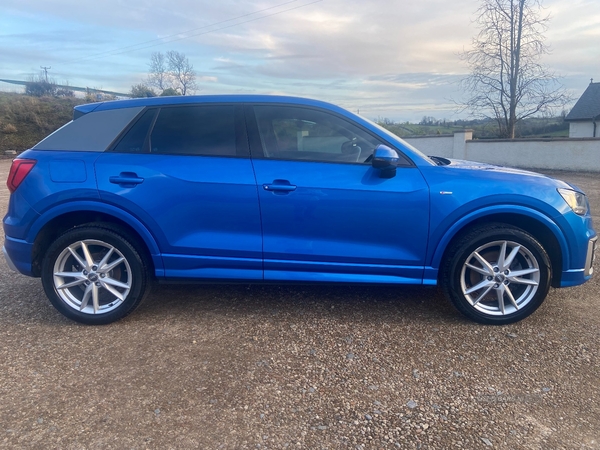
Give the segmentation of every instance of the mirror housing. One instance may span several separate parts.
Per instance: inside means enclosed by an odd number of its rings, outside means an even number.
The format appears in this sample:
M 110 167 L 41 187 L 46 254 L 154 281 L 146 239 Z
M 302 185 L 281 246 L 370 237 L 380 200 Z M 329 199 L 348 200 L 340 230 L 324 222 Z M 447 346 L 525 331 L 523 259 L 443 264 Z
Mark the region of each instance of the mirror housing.
M 381 144 L 377 146 L 373 154 L 372 163 L 372 167 L 380 170 L 379 176 L 382 178 L 393 178 L 396 174 L 397 165 L 400 159 L 396 151 L 389 147 Z

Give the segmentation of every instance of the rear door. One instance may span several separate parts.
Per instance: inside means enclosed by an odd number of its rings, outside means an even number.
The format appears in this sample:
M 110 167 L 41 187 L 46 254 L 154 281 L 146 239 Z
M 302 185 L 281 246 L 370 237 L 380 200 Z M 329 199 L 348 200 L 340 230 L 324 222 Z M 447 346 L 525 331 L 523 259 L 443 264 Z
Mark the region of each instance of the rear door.
M 247 144 L 242 107 L 230 104 L 211 104 L 206 105 L 151 108 L 143 111 L 118 143 L 99 157 L 96 163 L 96 171 L 100 195 L 103 201 L 119 207 L 141 220 L 150 230 L 158 242 L 167 277 L 183 278 L 238 279 L 262 279 L 262 237 L 256 184 Z
M 265 280 L 338 281 L 404 283 L 421 283 L 427 244 L 429 214 L 429 189 L 420 171 L 408 159 L 404 159 L 394 178 L 382 178 L 369 162 L 375 146 L 384 142 L 347 119 L 325 110 L 296 106 L 257 105 L 247 110 L 247 120 L 258 187 L 264 238 Z

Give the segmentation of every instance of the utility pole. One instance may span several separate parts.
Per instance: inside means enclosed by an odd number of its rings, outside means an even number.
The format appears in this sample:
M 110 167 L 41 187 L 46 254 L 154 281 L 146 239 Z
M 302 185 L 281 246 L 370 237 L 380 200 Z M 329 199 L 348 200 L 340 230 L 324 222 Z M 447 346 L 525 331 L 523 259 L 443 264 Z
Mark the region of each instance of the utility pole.
M 45 79 L 46 83 L 48 83 L 48 79 L 47 72 L 50 68 L 51 70 L 51 65 L 50 67 L 40 66 L 41 69 L 44 70 L 45 75 Z

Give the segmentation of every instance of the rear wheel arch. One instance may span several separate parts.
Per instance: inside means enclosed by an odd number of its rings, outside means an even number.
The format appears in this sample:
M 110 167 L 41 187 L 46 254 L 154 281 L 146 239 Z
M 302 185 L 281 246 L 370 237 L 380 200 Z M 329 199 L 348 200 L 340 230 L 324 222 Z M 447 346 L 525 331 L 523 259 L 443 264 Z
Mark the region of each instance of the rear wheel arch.
M 41 272 L 42 262 L 47 250 L 52 243 L 62 235 L 71 229 L 79 227 L 92 225 L 107 229 L 116 233 L 122 236 L 134 245 L 137 251 L 140 252 L 149 266 L 149 273 L 153 275 L 155 272 L 155 262 L 152 257 L 153 250 L 157 250 L 158 248 L 155 242 L 147 242 L 148 237 L 143 237 L 132 225 L 117 217 L 103 212 L 79 210 L 76 211 L 64 213 L 53 218 L 44 225 L 37 234 L 33 243 L 32 258 L 32 272 L 34 276 L 40 276 Z

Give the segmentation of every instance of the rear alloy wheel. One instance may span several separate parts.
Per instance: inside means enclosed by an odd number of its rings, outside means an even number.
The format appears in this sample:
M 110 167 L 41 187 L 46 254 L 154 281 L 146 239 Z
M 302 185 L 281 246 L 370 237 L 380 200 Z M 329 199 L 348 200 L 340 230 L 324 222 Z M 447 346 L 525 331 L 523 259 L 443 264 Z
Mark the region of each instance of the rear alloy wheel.
M 530 235 L 522 230 L 508 226 L 498 224 L 475 228 L 456 242 L 450 252 L 449 257 L 443 271 L 443 283 L 446 294 L 457 309 L 470 318 L 481 323 L 494 324 L 506 324 L 518 321 L 533 313 L 541 304 L 547 295 L 550 285 L 551 273 L 549 257 L 540 244 Z
M 105 324 L 119 320 L 131 312 L 141 303 L 147 291 L 147 276 L 141 256 L 126 239 L 112 230 L 94 226 L 84 226 L 69 231 L 56 240 L 49 248 L 42 266 L 42 281 L 47 295 L 55 307 L 66 316 L 78 322 L 89 324 Z

